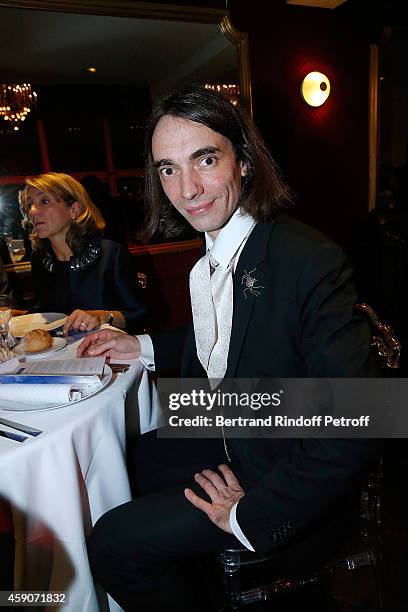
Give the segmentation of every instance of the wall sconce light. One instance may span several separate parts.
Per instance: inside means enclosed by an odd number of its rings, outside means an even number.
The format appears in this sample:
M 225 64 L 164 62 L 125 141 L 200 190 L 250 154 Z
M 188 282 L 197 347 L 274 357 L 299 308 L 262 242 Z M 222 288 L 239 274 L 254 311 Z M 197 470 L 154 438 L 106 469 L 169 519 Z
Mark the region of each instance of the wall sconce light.
M 329 96 L 330 92 L 330 80 L 322 73 L 314 71 L 306 75 L 301 84 L 301 94 L 306 103 L 311 106 L 316 107 L 323 105 Z

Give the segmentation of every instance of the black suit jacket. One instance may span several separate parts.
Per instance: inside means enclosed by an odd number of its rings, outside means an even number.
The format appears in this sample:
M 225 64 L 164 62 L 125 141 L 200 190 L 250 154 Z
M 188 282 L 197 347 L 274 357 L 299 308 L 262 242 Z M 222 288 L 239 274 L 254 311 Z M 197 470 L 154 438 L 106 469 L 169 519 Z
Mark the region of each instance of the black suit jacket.
M 75 309 L 116 310 L 123 312 L 126 323 L 126 330 L 130 333 L 142 332 L 146 316 L 146 311 L 142 301 L 142 292 L 138 284 L 131 257 L 126 249 L 117 243 L 104 239 L 95 239 L 95 243 L 100 249 L 99 255 L 95 261 L 78 269 L 72 270 L 68 262 L 57 262 L 54 257 L 51 270 L 44 265 L 43 257 L 40 252 L 34 251 L 32 257 L 32 277 L 36 301 L 35 310 L 43 312 L 59 312 L 69 314 Z
M 351 269 L 341 249 L 320 233 L 284 214 L 279 214 L 273 222 L 256 225 L 241 254 L 234 276 L 234 312 L 226 377 L 245 378 L 302 378 L 372 376 L 377 374 L 374 358 L 370 351 L 370 334 L 367 324 L 353 312 L 357 297 L 354 287 Z M 237 520 L 243 532 L 257 551 L 265 551 L 301 536 L 308 530 L 330 523 L 358 482 L 378 445 L 373 440 L 295 439 L 249 439 L 228 439 L 246 492 L 237 507 Z M 192 325 L 186 334 L 181 366 L 182 377 L 206 377 L 197 357 Z M 157 367 L 167 366 L 169 357 L 174 364 L 174 353 L 169 348 L 169 338 L 155 337 L 154 342 Z M 246 289 L 248 274 L 254 279 L 259 296 Z

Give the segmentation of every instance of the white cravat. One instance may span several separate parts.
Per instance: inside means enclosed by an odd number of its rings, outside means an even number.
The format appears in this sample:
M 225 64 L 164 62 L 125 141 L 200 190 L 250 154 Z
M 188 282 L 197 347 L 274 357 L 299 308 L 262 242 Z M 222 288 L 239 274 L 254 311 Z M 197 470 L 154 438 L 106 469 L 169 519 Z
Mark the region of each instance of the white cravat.
M 214 260 L 210 260 L 214 270 L 211 275 L 209 252 L 194 266 L 190 276 L 190 288 L 192 308 L 198 358 L 206 371 L 209 379 L 222 379 L 225 375 L 232 324 L 233 302 L 233 281 L 232 274 L 233 260 L 229 263 L 226 269 Z
M 230 339 L 231 335 L 233 311 L 233 276 L 234 264 L 254 225 L 253 219 L 244 213 L 236 211 L 226 227 L 221 230 L 212 250 L 202 257 L 193 268 L 190 274 L 190 289 L 194 329 L 198 357 L 210 380 L 214 378 L 213 388 L 218 384 L 217 379 L 222 379 L 226 372 Z M 215 260 L 213 255 L 222 255 L 222 264 Z M 210 258 L 213 263 L 213 274 L 210 270 Z
M 215 312 L 216 332 L 216 340 L 211 352 L 209 359 L 207 373 L 209 379 L 222 379 L 226 372 L 232 324 L 233 308 L 233 276 L 232 272 L 234 263 L 234 258 L 231 260 L 226 269 L 210 256 L 210 265 L 215 268 L 211 276 L 211 290 Z

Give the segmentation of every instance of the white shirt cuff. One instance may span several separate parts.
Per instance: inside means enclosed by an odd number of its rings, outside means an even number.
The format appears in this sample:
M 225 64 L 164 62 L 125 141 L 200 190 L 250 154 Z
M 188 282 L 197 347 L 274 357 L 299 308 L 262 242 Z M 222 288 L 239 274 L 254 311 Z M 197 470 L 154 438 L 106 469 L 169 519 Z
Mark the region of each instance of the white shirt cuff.
M 250 551 L 255 552 L 255 550 L 250 543 L 243 533 L 237 521 L 236 515 L 236 511 L 239 501 L 234 504 L 231 510 L 230 517 L 229 522 L 230 520 L 230 526 L 235 536 L 240 542 L 244 546 Z
M 148 370 L 155 371 L 154 349 L 153 344 L 151 338 L 148 334 L 143 334 L 141 335 L 136 335 L 140 343 L 141 347 L 141 353 L 139 358 L 142 363 Z

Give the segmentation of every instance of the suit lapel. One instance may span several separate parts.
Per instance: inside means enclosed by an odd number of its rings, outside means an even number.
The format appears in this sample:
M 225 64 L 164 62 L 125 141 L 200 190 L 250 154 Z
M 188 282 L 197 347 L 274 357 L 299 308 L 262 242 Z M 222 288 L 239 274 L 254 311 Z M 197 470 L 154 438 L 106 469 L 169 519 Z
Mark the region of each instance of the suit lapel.
M 234 376 L 249 322 L 258 296 L 247 287 L 251 279 L 256 279 L 255 286 L 262 286 L 265 272 L 265 261 L 273 222 L 256 225 L 248 239 L 239 259 L 234 276 L 234 309 L 226 377 Z M 259 299 L 261 299 L 263 289 L 259 289 Z

